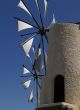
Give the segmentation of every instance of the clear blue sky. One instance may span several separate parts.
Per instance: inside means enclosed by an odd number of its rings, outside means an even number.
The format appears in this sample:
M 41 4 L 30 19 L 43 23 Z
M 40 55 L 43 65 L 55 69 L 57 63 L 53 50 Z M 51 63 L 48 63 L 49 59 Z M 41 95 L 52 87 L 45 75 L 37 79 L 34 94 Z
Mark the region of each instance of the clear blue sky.
M 17 14 L 17 5 L 19 1 L 20 0 L 0 0 L 0 110 L 34 110 L 34 104 L 29 104 L 27 103 L 26 94 L 23 88 L 22 89 L 21 81 L 22 81 L 20 77 L 22 70 L 22 68 L 21 67 L 24 62 L 24 54 L 22 50 L 19 46 L 20 41 L 21 43 L 21 38 L 18 33 L 17 30 L 17 24 L 13 17 Z M 63 21 L 70 22 L 75 22 L 79 21 L 80 23 L 80 0 L 52 0 L 53 2 L 54 11 L 57 23 L 58 22 L 65 22 Z

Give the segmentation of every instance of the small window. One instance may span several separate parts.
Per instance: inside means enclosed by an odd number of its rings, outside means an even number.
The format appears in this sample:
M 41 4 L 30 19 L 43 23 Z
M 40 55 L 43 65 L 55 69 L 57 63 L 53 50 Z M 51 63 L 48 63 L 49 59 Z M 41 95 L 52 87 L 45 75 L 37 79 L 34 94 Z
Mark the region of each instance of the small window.
M 64 77 L 62 75 L 58 75 L 58 77 L 57 75 L 54 81 L 54 103 L 60 102 L 64 102 Z

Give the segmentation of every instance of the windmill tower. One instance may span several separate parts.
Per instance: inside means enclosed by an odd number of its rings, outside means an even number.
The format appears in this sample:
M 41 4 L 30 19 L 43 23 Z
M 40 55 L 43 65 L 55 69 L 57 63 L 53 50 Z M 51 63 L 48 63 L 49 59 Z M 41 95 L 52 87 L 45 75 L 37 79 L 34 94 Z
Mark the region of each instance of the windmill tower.
M 49 33 L 49 49 L 48 53 L 47 70 L 47 74 L 42 83 L 43 88 L 42 86 L 40 101 L 40 106 L 35 110 L 66 110 L 70 109 L 77 110 L 80 108 L 80 31 L 79 26 L 78 24 L 68 23 L 62 23 L 58 24 L 58 23 L 52 26 Z

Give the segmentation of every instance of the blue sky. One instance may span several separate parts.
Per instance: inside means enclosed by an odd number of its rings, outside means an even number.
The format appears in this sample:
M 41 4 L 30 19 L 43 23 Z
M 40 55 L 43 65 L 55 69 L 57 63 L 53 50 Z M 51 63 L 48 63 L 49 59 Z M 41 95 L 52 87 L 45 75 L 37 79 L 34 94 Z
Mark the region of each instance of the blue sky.
M 21 41 L 21 37 L 19 35 L 17 31 L 17 24 L 16 19 L 15 21 L 13 17 L 17 14 L 17 5 L 19 2 L 19 0 L 0 0 L 0 110 L 34 110 L 35 105 L 27 103 L 26 93 L 25 92 L 21 84 L 22 80 L 21 81 L 20 75 L 22 71 L 22 65 L 24 62 L 24 57 L 25 59 L 24 53 L 20 47 L 19 45 Z M 52 0 L 53 2 L 54 11 L 56 20 L 56 22 L 79 22 L 80 20 L 80 0 Z M 33 6 L 32 8 L 34 8 Z

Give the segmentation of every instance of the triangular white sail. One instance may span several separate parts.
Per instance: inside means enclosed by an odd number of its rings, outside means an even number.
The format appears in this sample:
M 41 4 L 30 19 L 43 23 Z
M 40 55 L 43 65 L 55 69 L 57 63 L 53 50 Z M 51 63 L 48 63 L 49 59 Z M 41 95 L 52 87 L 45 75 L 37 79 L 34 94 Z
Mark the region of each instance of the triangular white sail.
M 39 71 L 40 69 L 40 65 L 41 55 L 37 57 L 35 65 L 35 69 Z
M 53 13 L 53 19 L 49 26 L 47 27 L 49 28 L 54 24 L 56 23 L 55 17 Z
M 24 30 L 25 29 L 31 28 L 34 27 L 29 24 L 22 21 L 18 20 L 18 31 Z
M 31 80 L 26 81 L 24 82 L 24 86 L 26 89 L 30 86 Z
M 33 91 L 31 91 L 28 101 L 31 102 L 33 102 Z
M 39 0 L 35 0 L 37 7 L 38 9 L 38 2 L 37 1 Z
M 45 8 L 44 16 L 45 16 L 48 4 L 48 0 L 44 0 L 44 4 Z
M 38 51 L 35 62 L 35 69 L 39 71 L 40 70 L 40 66 L 41 54 L 41 48 L 39 48 Z
M 31 16 L 31 15 L 27 8 L 21 0 L 20 1 L 18 5 L 18 7 L 22 8 L 24 10 Z
M 39 48 L 38 56 L 42 55 L 41 54 L 41 48 Z
M 47 66 L 47 55 L 45 51 L 45 62 Z M 45 67 L 44 63 L 42 63 L 41 68 L 42 69 L 46 68 Z
M 36 55 L 36 47 L 35 44 L 32 48 L 33 53 Z
M 32 60 L 29 54 L 27 54 L 27 56 L 29 59 L 32 65 Z
M 55 17 L 53 13 L 53 19 L 52 24 L 56 23 Z
M 27 55 L 28 55 L 32 45 L 34 38 L 31 38 L 31 39 L 22 44 L 22 46 L 27 57 Z
M 35 54 L 35 50 L 34 47 L 32 47 L 32 50 Z
M 44 64 L 42 64 L 41 67 L 41 69 L 44 69 Z
M 23 67 L 23 73 L 24 75 L 30 73 L 30 72 L 27 68 Z

